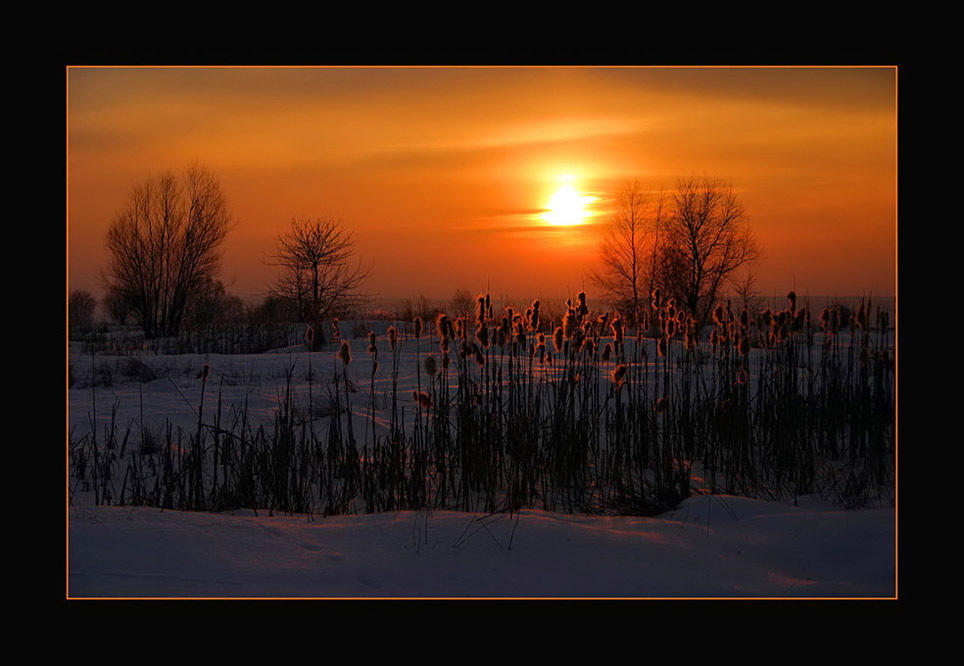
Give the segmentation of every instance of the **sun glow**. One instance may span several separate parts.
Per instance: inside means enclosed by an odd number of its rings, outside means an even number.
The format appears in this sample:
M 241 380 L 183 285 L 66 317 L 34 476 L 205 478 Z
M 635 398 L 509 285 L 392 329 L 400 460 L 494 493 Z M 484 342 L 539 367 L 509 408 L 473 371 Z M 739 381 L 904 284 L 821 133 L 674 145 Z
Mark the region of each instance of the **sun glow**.
M 594 197 L 581 195 L 574 187 L 568 184 L 563 184 L 552 196 L 548 204 L 548 210 L 543 216 L 548 223 L 554 226 L 568 226 L 581 224 L 590 214 L 585 207 L 594 201 Z

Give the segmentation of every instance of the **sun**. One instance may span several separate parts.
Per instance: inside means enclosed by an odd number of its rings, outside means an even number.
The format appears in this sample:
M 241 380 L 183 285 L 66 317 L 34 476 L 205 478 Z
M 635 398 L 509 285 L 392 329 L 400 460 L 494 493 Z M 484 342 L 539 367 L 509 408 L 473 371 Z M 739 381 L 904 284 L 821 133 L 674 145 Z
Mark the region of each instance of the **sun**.
M 581 224 L 590 214 L 586 209 L 587 205 L 594 201 L 594 197 L 581 195 L 572 185 L 564 184 L 553 194 L 548 204 L 548 210 L 543 216 L 548 223 L 554 226 L 569 226 Z

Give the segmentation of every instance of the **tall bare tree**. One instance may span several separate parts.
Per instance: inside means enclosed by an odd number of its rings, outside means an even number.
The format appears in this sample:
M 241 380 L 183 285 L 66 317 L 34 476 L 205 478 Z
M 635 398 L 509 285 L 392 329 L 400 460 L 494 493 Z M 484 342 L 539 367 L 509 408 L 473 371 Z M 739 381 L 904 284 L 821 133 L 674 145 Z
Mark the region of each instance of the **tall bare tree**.
M 617 208 L 603 234 L 599 249 L 601 268 L 589 271 L 589 278 L 603 290 L 605 297 L 635 322 L 641 307 L 648 303 L 655 276 L 654 250 L 657 244 L 663 212 L 663 195 L 646 192 L 636 180 L 622 187 L 617 196 Z
M 736 283 L 740 270 L 756 264 L 761 256 L 759 246 L 749 227 L 747 214 L 741 200 L 728 181 L 717 178 L 691 176 L 678 181 L 658 246 L 657 283 L 668 297 L 674 297 L 688 308 L 701 323 L 707 321 L 709 313 L 726 288 Z
M 114 219 L 107 232 L 108 266 L 102 274 L 102 281 L 111 299 L 128 304 L 148 338 L 176 334 L 191 301 L 206 282 L 215 276 L 220 266 L 222 247 L 232 224 L 225 196 L 215 175 L 202 166 L 196 164 L 186 168 L 180 176 L 168 172 L 134 187 L 125 208 Z
M 371 273 L 371 266 L 354 260 L 355 242 L 352 234 L 338 221 L 328 216 L 316 219 L 293 219 L 289 229 L 278 237 L 276 251 L 269 263 L 282 269 L 271 284 L 271 293 L 290 303 L 315 330 L 313 339 L 316 346 L 324 342 L 326 328 L 321 324 L 329 318 L 342 315 L 366 298 L 358 291 Z

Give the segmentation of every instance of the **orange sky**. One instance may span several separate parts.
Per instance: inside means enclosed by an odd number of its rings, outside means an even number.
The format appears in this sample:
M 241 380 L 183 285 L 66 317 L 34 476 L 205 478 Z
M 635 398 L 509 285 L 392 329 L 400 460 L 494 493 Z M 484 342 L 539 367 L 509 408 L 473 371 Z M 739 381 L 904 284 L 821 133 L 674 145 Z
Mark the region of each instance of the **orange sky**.
M 896 74 L 895 68 L 78 68 L 67 68 L 68 192 L 68 289 L 86 288 L 101 296 L 96 276 L 106 263 L 103 235 L 134 184 L 159 171 L 178 170 L 196 159 L 218 175 L 238 224 L 225 245 L 222 278 L 233 294 L 262 295 L 272 269 L 265 264 L 277 237 L 294 217 L 334 216 L 355 233 L 358 253 L 375 266 L 367 290 L 388 297 L 423 295 L 449 299 L 457 288 L 523 298 L 564 296 L 590 285 L 585 275 L 596 264 L 599 233 L 620 183 L 636 178 L 646 187 L 671 189 L 678 178 L 694 173 L 729 178 L 743 200 L 765 255 L 755 285 L 763 294 L 782 294 L 791 287 L 813 295 L 894 295 L 896 266 Z M 587 224 L 552 228 L 540 217 L 565 175 L 581 194 L 595 197 Z

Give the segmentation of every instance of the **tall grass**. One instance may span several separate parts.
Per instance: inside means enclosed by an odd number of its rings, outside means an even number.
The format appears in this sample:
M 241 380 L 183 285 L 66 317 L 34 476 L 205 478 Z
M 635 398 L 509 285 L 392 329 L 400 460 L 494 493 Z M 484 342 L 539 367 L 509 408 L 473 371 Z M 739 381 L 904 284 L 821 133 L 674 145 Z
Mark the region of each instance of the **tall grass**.
M 655 295 L 636 332 L 626 331 L 620 313 L 591 312 L 585 293 L 568 302 L 560 320 L 541 316 L 537 300 L 525 313 L 494 312 L 489 297 L 481 297 L 474 318 L 438 316 L 433 327 L 417 319 L 409 336 L 391 327 L 387 345 L 370 333 L 369 352 L 367 398 L 353 398 L 348 342 L 339 342 L 335 380 L 328 384 L 326 427 L 316 428 L 314 409 L 298 402 L 290 371 L 272 424 L 254 426 L 245 409 L 223 416 L 220 395 L 213 409 L 206 404 L 206 374 L 199 385 L 198 422 L 193 434 L 170 427 L 152 435 L 152 446 L 117 446 L 139 431 L 128 428 L 122 438 L 114 421 L 99 438 L 95 432 L 71 446 L 71 471 L 79 489 L 94 491 L 97 503 L 126 503 L 195 510 L 253 509 L 257 511 L 330 515 L 343 513 L 433 509 L 491 512 L 535 508 L 563 512 L 650 515 L 669 509 L 693 493 L 731 493 L 791 502 L 801 494 L 820 494 L 848 507 L 887 500 L 892 496 L 895 466 L 895 404 L 894 367 L 885 316 L 870 317 L 870 302 L 847 321 L 833 308 L 816 317 L 790 293 L 786 309 L 755 312 L 719 304 L 710 323 L 702 325 L 673 301 Z M 402 394 L 398 379 L 401 372 L 415 374 L 415 391 Z M 354 435 L 353 402 L 366 429 L 360 443 Z M 388 395 L 377 395 L 376 376 L 390 373 Z M 389 353 L 385 370 L 378 366 L 379 351 Z

